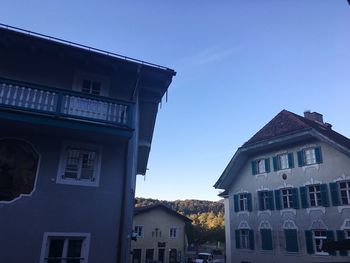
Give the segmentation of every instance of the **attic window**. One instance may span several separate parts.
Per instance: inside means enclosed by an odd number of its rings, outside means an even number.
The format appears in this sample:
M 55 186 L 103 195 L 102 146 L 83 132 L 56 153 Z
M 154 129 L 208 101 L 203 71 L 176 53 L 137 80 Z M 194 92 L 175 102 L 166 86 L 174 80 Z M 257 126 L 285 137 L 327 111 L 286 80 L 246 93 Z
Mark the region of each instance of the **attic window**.
M 97 81 L 95 81 L 84 79 L 82 82 L 82 91 L 83 93 L 87 93 L 93 95 L 101 95 L 101 82 Z

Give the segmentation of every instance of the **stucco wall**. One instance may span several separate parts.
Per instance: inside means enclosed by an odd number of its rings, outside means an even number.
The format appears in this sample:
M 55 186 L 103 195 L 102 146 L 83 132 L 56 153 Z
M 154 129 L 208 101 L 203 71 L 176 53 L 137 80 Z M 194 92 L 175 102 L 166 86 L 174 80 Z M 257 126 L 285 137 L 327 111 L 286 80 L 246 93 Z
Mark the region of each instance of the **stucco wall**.
M 341 178 L 350 178 L 350 166 L 349 157 L 345 155 L 329 145 L 322 142 L 314 142 L 295 146 L 261 154 L 247 161 L 245 165 L 236 177 L 229 192 L 229 211 L 225 210 L 230 215 L 231 220 L 226 223 L 230 229 L 231 253 L 232 262 L 240 262 L 244 261 L 253 262 L 332 262 L 337 261 L 342 262 L 346 262 L 346 258 L 339 256 L 327 256 L 309 255 L 306 251 L 305 237 L 304 230 L 311 229 L 313 221 L 322 220 L 329 230 L 339 230 L 346 219 L 350 218 L 350 206 L 343 209 L 332 205 L 329 191 L 330 207 L 322 208 L 314 210 L 301 208 L 299 209 L 264 211 L 258 211 L 258 202 L 257 191 L 262 190 L 273 190 L 285 187 L 298 187 L 313 183 L 329 183 Z M 235 231 L 242 221 L 246 221 L 250 228 L 254 230 L 255 240 L 255 250 L 236 249 L 235 242 Z M 289 253 L 285 252 L 282 225 L 285 220 L 290 220 L 294 221 L 298 229 L 298 235 L 300 252 L 296 253 Z M 310 146 L 321 146 L 323 159 L 323 163 L 309 166 L 298 167 L 297 156 L 297 151 Z M 295 168 L 274 172 L 272 168 L 272 156 L 287 152 L 294 152 L 294 158 Z M 253 212 L 245 212 L 241 213 L 234 212 L 234 200 L 233 195 L 244 191 L 252 193 L 253 207 Z M 269 222 L 273 230 L 273 251 L 261 251 L 261 241 L 258 232 L 259 226 L 262 221 Z M 271 165 L 271 172 L 266 174 L 252 175 L 251 164 L 251 160 L 270 157 Z M 282 174 L 287 174 L 287 180 L 282 180 Z
M 30 196 L 24 196 L 13 202 L 7 203 L 0 202 L 0 261 L 8 263 L 39 262 L 44 232 L 78 232 L 91 234 L 89 254 L 89 262 L 116 262 L 116 250 L 118 246 L 119 216 L 120 212 L 124 166 L 124 145 L 115 143 L 101 143 L 102 151 L 101 169 L 99 187 L 94 187 L 60 184 L 56 183 L 57 170 L 59 162 L 62 141 L 80 141 L 76 138 L 71 138 L 68 134 L 64 134 L 60 137 L 37 135 L 19 131 L 0 131 L 0 138 L 8 137 L 22 139 L 32 144 L 40 156 L 40 160 L 35 188 Z
M 165 259 L 164 263 L 169 263 L 169 249 L 177 249 L 177 251 L 181 253 L 182 263 L 185 256 L 185 223 L 180 219 L 174 216 L 167 213 L 161 209 L 153 209 L 153 210 L 134 216 L 133 225 L 139 225 L 143 226 L 144 232 L 144 236 L 138 238 L 136 242 L 132 240 L 131 247 L 133 249 L 142 249 L 142 261 L 140 262 L 145 262 L 146 249 L 154 249 L 154 260 L 158 259 L 158 242 L 166 242 L 165 253 Z M 170 238 L 170 227 L 177 227 L 177 238 Z M 162 233 L 161 237 L 152 237 L 152 233 L 157 227 Z

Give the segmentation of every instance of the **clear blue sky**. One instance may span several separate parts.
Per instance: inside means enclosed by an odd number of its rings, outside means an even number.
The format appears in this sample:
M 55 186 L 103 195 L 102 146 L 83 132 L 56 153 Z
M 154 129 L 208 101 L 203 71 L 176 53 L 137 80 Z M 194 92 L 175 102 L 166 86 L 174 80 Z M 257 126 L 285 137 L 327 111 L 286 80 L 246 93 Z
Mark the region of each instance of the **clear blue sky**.
M 334 129 L 350 137 L 350 6 L 346 0 L 234 0 L 226 1 L 192 0 L 100 1 L 78 0 L 1 0 L 0 22 L 69 40 L 174 68 L 178 73 L 170 87 L 168 100 L 159 111 L 146 178 L 138 175 L 137 196 L 170 200 L 190 198 L 212 200 L 218 200 L 218 191 L 211 187 L 219 177 L 237 148 L 247 140 L 282 109 L 287 109 L 301 115 L 306 109 L 323 113 L 325 121 L 333 124 Z

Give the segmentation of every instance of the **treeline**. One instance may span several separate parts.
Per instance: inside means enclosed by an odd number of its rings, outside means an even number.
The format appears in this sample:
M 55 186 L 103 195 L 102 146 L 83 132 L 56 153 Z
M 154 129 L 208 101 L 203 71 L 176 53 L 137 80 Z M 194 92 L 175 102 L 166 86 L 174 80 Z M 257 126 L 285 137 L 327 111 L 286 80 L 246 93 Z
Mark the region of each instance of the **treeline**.
M 187 226 L 187 232 L 190 243 L 197 243 L 201 244 L 206 243 L 213 243 L 218 241 L 223 242 L 225 241 L 224 226 L 224 206 L 223 202 L 219 202 L 200 200 L 194 200 L 194 199 L 170 201 L 146 198 L 136 198 L 135 203 L 135 207 L 140 207 L 158 204 L 162 204 L 186 216 L 192 220 L 192 225 Z

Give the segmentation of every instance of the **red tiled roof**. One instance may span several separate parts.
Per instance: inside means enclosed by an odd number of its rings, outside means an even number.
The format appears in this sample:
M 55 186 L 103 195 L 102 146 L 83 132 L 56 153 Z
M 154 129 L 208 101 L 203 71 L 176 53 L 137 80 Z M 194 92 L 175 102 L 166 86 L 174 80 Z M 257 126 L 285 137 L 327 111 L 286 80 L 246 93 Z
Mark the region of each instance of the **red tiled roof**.
M 284 136 L 305 130 L 313 129 L 325 136 L 329 139 L 339 144 L 348 149 L 350 149 L 350 139 L 336 132 L 329 127 L 326 126 L 314 121 L 285 110 L 283 110 L 278 114 L 243 145 L 243 147 L 247 146 L 264 141 L 272 139 L 276 137 L 280 137 Z

